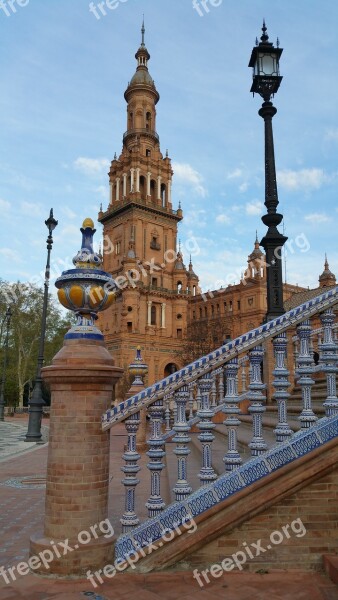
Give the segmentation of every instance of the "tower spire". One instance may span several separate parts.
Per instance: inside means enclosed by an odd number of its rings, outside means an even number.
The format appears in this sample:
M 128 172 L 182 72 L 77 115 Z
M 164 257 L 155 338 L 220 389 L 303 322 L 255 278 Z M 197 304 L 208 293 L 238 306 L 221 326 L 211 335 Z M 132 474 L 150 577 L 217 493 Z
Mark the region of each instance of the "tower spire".
M 144 16 L 143 14 L 143 19 L 141 31 L 142 37 L 141 46 L 144 47 L 145 45 L 145 29 Z

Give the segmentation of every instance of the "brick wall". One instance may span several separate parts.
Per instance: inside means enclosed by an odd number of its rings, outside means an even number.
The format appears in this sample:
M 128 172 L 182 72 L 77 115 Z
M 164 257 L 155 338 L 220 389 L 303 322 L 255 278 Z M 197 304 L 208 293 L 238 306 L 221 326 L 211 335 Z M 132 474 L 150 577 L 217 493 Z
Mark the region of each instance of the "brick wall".
M 238 551 L 245 551 L 245 542 L 255 557 L 246 561 L 242 568 L 254 571 L 261 569 L 291 569 L 320 570 L 322 566 L 322 554 L 327 553 L 333 553 L 338 552 L 338 469 L 319 480 L 293 494 L 289 498 L 282 500 L 259 515 L 248 520 L 228 534 L 224 534 L 193 553 L 187 560 L 193 567 L 208 568 L 215 563 L 221 563 L 223 559 L 229 558 Z M 271 545 L 270 549 L 256 557 L 256 547 L 250 544 L 256 544 L 260 538 L 263 549 Z M 296 534 L 290 526 L 287 530 L 290 537 L 283 531 L 283 527 L 293 523 Z M 275 531 L 282 532 L 273 536 L 273 541 L 277 542 L 283 537 L 280 543 L 273 543 L 268 537 Z M 296 533 L 303 533 L 303 529 L 299 523 L 299 518 L 306 530 L 305 535 L 297 537 Z M 243 558 L 239 554 L 239 562 Z

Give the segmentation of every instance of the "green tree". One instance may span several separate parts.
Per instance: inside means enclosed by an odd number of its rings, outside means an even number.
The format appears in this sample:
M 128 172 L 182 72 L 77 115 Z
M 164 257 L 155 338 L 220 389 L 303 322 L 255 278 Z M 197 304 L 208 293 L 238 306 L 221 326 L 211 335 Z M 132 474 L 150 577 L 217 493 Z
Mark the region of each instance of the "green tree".
M 18 282 L 13 285 L 0 280 L 0 322 L 2 324 L 7 307 L 10 305 L 12 309 L 12 316 L 10 329 L 6 392 L 6 397 L 9 404 L 23 406 L 24 393 L 28 386 L 33 384 L 36 372 L 39 340 L 41 328 L 41 320 L 43 300 L 43 290 L 35 286 Z M 70 318 L 64 317 L 54 298 L 49 298 L 46 328 L 45 349 L 45 365 L 50 364 L 53 357 L 62 345 L 64 336 L 70 325 Z M 4 330 L 1 337 L 1 352 L 3 352 Z

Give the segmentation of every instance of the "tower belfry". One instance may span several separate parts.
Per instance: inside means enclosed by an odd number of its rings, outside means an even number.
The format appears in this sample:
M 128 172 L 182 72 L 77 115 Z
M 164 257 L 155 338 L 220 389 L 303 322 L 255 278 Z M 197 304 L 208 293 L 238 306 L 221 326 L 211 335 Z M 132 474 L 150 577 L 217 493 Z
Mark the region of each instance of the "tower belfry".
M 173 210 L 172 193 L 173 170 L 168 152 L 162 154 L 156 126 L 156 106 L 160 97 L 148 68 L 150 55 L 145 44 L 145 29 L 143 20 L 141 32 L 141 43 L 135 55 L 137 63 L 135 72 L 130 81 L 124 94 L 127 105 L 127 127 L 124 134 L 121 154 L 112 160 L 109 172 L 110 195 L 107 209 L 99 212 L 99 221 L 103 224 L 105 240 L 109 239 L 104 255 L 104 269 L 110 272 L 120 287 L 115 305 L 102 319 L 101 325 L 108 343 L 121 366 L 128 365 L 134 356 L 136 346 L 141 345 L 145 359 L 149 367 L 149 382 L 162 378 L 177 365 L 176 351 L 179 347 L 186 328 L 188 298 L 197 290 L 198 278 L 189 276 L 186 267 L 177 271 L 177 224 L 184 217 L 180 204 L 177 210 Z

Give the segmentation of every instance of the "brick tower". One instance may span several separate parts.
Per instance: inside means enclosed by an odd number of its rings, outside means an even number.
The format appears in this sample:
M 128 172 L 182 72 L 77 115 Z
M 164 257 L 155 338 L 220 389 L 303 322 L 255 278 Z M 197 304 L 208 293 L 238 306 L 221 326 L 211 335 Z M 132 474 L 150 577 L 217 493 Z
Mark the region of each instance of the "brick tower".
M 159 95 L 148 69 L 149 54 L 144 41 L 145 28 L 143 23 L 141 44 L 136 54 L 137 67 L 124 95 L 127 105 L 127 129 L 123 136 L 123 148 L 119 157 L 115 156 L 109 171 L 110 201 L 107 210 L 99 212 L 99 220 L 103 225 L 103 234 L 110 244 L 104 244 L 104 269 L 112 275 L 120 288 L 115 305 L 100 317 L 100 324 L 108 347 L 118 359 L 118 366 L 126 369 L 134 357 L 137 346 L 141 346 L 144 359 L 149 368 L 148 383 L 152 383 L 180 367 L 176 354 L 186 330 L 188 298 L 198 291 L 198 278 L 192 270 L 186 268 L 181 251 L 177 252 L 177 226 L 183 215 L 181 208 L 173 210 L 171 191 L 173 172 L 168 152 L 163 156 L 156 127 L 156 106 L 159 100 Z M 122 398 L 124 390 L 120 389 L 116 396 Z

